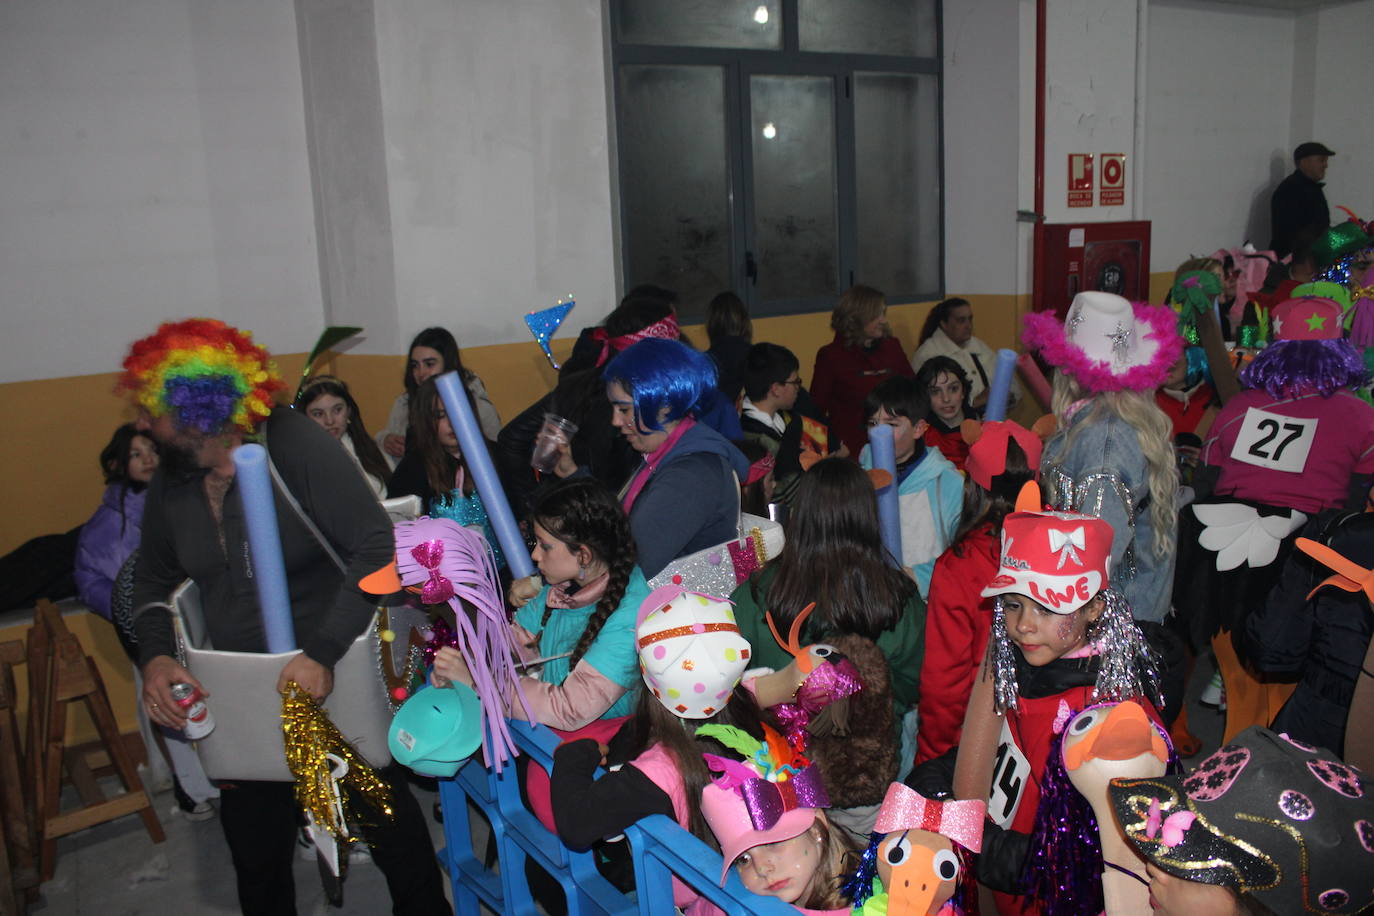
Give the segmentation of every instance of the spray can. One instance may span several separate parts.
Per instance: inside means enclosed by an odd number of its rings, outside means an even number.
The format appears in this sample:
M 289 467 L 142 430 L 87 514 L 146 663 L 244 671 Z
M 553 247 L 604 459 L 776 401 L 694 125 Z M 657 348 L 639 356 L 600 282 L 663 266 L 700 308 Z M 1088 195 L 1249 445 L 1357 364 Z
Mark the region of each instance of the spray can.
M 210 734 L 215 729 L 215 722 L 199 690 L 189 683 L 180 682 L 171 685 L 171 694 L 176 703 L 182 708 L 187 717 L 183 732 L 189 740 L 197 740 Z

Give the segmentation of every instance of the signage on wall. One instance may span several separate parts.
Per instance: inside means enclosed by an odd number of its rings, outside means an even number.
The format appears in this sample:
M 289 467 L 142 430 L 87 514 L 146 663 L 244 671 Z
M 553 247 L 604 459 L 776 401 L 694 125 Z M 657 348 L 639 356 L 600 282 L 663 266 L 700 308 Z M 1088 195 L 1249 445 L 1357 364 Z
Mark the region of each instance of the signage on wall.
M 1126 155 L 1122 153 L 1103 153 L 1101 157 L 1100 167 L 1101 171 L 1100 179 L 1099 206 L 1120 206 L 1124 204 Z
M 1069 153 L 1068 160 L 1067 206 L 1071 208 L 1092 206 L 1094 181 L 1093 154 L 1081 153 Z

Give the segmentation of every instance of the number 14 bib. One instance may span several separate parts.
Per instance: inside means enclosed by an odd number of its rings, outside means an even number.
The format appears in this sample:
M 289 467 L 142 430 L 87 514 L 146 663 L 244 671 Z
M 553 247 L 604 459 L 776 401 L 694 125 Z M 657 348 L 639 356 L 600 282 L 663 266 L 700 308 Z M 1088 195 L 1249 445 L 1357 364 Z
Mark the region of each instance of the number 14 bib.
M 1230 456 L 1232 460 L 1281 472 L 1298 473 L 1303 471 L 1315 438 L 1318 422 L 1317 418 L 1294 418 L 1252 407 L 1247 409 Z

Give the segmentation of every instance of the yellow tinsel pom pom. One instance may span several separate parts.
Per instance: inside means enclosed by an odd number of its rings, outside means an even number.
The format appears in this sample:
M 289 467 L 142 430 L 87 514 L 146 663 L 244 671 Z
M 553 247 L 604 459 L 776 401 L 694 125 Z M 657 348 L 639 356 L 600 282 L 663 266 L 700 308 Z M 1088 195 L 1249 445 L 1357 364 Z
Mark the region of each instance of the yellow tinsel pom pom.
M 330 754 L 347 763 L 347 771 L 337 783 L 337 790 L 345 821 L 374 820 L 380 816 L 390 819 L 394 816 L 390 788 L 344 738 L 319 705 L 293 681 L 282 694 L 282 720 L 286 761 L 296 781 L 297 802 L 322 826 L 339 839 L 355 840 L 339 817 L 340 806 L 336 805 L 336 785 L 331 773 Z

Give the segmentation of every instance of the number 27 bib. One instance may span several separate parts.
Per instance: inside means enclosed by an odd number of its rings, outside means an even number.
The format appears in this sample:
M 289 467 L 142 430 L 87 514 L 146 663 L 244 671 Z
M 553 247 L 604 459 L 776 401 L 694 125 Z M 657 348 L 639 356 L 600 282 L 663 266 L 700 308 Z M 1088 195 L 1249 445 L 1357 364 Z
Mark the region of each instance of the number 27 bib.
M 1290 417 L 1256 408 L 1248 408 L 1229 456 L 1232 460 L 1281 472 L 1298 473 L 1303 471 L 1316 434 L 1318 423 L 1317 418 L 1300 418 Z

